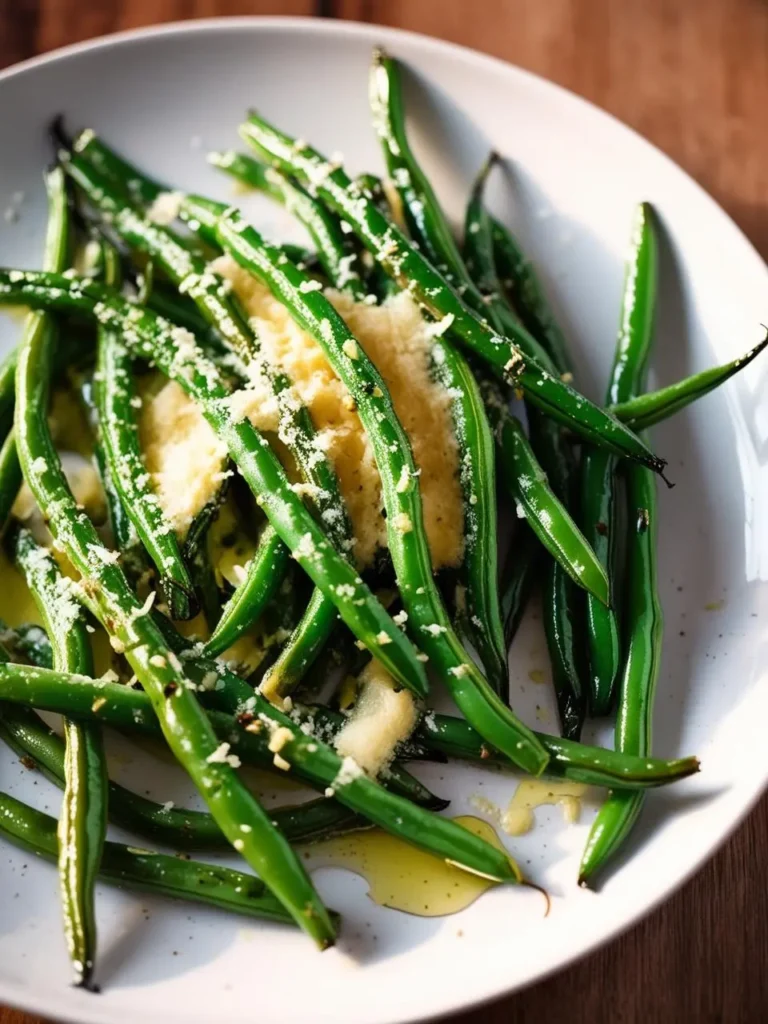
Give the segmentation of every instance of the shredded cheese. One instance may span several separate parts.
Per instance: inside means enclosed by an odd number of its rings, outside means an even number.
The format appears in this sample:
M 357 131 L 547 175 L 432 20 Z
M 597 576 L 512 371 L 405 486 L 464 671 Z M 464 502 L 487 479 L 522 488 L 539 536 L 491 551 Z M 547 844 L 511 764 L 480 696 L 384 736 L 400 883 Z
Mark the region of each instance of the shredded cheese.
M 457 565 L 461 561 L 463 516 L 457 446 L 451 422 L 451 395 L 430 375 L 431 332 L 412 297 L 403 291 L 379 306 L 356 302 L 347 295 L 331 291 L 326 294 L 352 330 L 357 342 L 348 341 L 344 346 L 346 356 L 355 358 L 358 344 L 375 364 L 386 383 L 397 414 L 411 442 L 423 504 L 425 527 L 435 568 Z M 373 451 L 345 386 L 333 371 L 319 344 L 299 327 L 266 287 L 227 257 L 217 259 L 213 269 L 232 283 L 235 292 L 246 308 L 266 359 L 291 377 L 296 394 L 308 408 L 318 433 L 318 444 L 335 467 L 355 532 L 355 559 L 362 566 L 371 564 L 377 548 L 387 546 L 386 520 L 382 514 L 382 491 Z M 409 484 L 403 475 L 400 486 L 405 489 Z
M 374 777 L 387 765 L 394 755 L 396 746 L 409 736 L 416 724 L 416 709 L 412 695 L 406 689 L 396 690 L 394 680 L 380 663 L 374 660 L 368 664 L 360 675 L 361 692 L 349 718 L 335 738 L 336 751 L 344 758 L 350 758 L 365 772 Z
M 178 536 L 183 538 L 195 518 L 203 508 L 218 492 L 226 458 L 226 450 L 204 418 L 198 406 L 186 396 L 178 384 L 171 381 L 152 394 L 151 378 L 142 389 L 142 404 L 139 416 L 139 431 L 144 460 L 160 505 Z

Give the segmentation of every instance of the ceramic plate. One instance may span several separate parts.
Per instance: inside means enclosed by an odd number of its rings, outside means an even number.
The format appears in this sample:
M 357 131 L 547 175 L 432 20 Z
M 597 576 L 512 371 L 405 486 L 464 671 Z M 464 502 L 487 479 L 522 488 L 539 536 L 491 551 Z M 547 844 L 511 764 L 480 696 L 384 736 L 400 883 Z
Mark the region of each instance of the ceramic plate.
M 373 905 L 361 878 L 335 868 L 316 875 L 324 896 L 345 918 L 339 947 L 320 956 L 300 934 L 186 906 L 103 889 L 99 894 L 101 996 L 70 989 L 53 869 L 3 844 L 0 852 L 0 1000 L 78 1023 L 141 1020 L 146 1024 L 229 1022 L 371 1024 L 420 1020 L 509 992 L 582 955 L 626 927 L 682 883 L 731 831 L 762 790 L 768 775 L 766 609 L 768 562 L 768 405 L 763 398 L 768 364 L 763 358 L 718 394 L 654 432 L 654 447 L 668 459 L 675 490 L 660 490 L 660 580 L 666 627 L 653 748 L 659 755 L 700 754 L 702 774 L 672 789 L 652 793 L 625 856 L 598 896 L 576 889 L 576 867 L 596 804 L 588 796 L 579 823 L 565 824 L 560 806 L 539 808 L 534 830 L 508 844 L 529 875 L 552 894 L 552 912 L 544 918 L 542 897 L 531 891 L 493 890 L 457 917 L 418 918 Z M 576 354 L 580 385 L 594 398 L 602 393 L 616 332 L 624 256 L 634 204 L 644 198 L 656 205 L 663 227 L 659 321 L 652 376 L 661 383 L 735 356 L 756 340 L 768 303 L 767 269 L 737 228 L 702 190 L 662 154 L 607 115 L 561 89 L 506 64 L 439 41 L 383 29 L 320 21 L 256 19 L 191 23 L 118 36 L 53 54 L 0 75 L 0 211 L 0 263 L 33 267 L 39 264 L 44 213 L 41 172 L 49 157 L 46 122 L 62 111 L 72 127 L 90 125 L 157 177 L 222 198 L 232 195 L 228 183 L 205 165 L 205 150 L 237 144 L 236 127 L 250 106 L 329 153 L 340 150 L 352 171 L 383 169 L 367 108 L 367 68 L 372 45 L 382 42 L 408 65 L 407 96 L 415 145 L 452 217 L 460 219 L 469 181 L 491 146 L 509 159 L 509 174 L 494 181 L 493 207 L 518 232 L 538 266 Z M 539 622 L 532 615 L 512 649 L 512 684 L 516 705 L 530 723 L 553 730 L 555 719 Z M 481 770 L 432 768 L 423 778 L 452 799 L 451 813 L 471 813 L 477 793 L 504 807 L 516 789 L 515 777 Z M 190 800 L 188 788 L 171 764 L 115 744 L 113 769 L 120 779 L 161 799 Z M 2 787 L 57 814 L 59 794 L 3 750 Z M 249 211 L 267 231 L 285 239 L 294 228 L 280 211 L 249 202 Z M 18 320 L 3 319 L 2 342 L 7 347 L 18 337 Z

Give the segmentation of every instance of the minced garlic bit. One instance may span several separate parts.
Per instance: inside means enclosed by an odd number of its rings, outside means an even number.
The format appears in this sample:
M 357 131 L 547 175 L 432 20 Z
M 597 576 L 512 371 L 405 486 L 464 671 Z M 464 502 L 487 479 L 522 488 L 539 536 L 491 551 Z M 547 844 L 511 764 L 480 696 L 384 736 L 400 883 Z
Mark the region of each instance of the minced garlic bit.
M 404 291 L 379 306 L 356 302 L 344 293 L 325 293 L 347 323 L 359 347 L 371 358 L 384 380 L 396 412 L 411 442 L 423 504 L 425 527 L 435 568 L 457 565 L 461 561 L 463 514 L 458 455 L 451 414 L 452 397 L 433 377 L 430 361 L 433 343 L 416 302 Z M 336 471 L 353 526 L 355 540 L 354 555 L 358 565 L 370 565 L 377 549 L 387 547 L 386 522 L 382 515 L 381 484 L 372 448 L 355 409 L 347 408 L 348 391 L 333 371 L 320 345 L 300 328 L 268 289 L 226 256 L 214 262 L 214 270 L 232 282 L 235 291 L 247 310 L 266 360 L 287 374 L 297 395 L 308 408 L 316 428 L 319 451 L 330 459 Z M 373 392 L 374 397 L 384 397 L 378 385 Z
M 92 712 L 96 713 L 107 703 L 107 699 L 104 697 L 97 697 L 93 702 L 91 708 Z
M 394 755 L 396 746 L 408 737 L 416 724 L 416 709 L 412 695 L 405 689 L 396 690 L 394 680 L 379 662 L 372 660 L 360 674 L 359 679 L 361 686 L 360 694 L 349 717 L 337 735 L 334 742 L 337 752 L 343 757 L 353 759 L 357 767 L 374 777 L 387 765 Z
M 291 767 L 290 763 L 281 756 L 280 754 L 276 753 L 273 757 L 273 762 L 274 766 L 281 770 L 285 771 L 289 771 Z
M 213 764 L 218 763 L 227 764 L 234 768 L 240 767 L 241 761 L 238 755 L 234 754 L 230 754 L 230 744 L 226 742 L 222 742 L 206 759 L 207 762 Z

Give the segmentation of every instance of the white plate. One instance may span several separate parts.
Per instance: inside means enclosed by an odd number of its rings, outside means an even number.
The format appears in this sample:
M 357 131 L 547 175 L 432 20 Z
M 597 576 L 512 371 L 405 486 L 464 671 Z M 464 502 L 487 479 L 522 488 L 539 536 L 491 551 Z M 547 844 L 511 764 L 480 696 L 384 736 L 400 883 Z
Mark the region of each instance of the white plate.
M 328 1021 L 334 1024 L 381 1024 L 448 1012 L 526 984 L 608 939 L 664 898 L 710 855 L 759 795 L 768 774 L 765 626 L 767 561 L 768 407 L 759 400 L 768 366 L 763 359 L 715 396 L 655 432 L 654 445 L 668 460 L 677 488 L 661 493 L 660 581 L 667 627 L 656 712 L 655 749 L 661 755 L 697 752 L 704 759 L 701 776 L 651 797 L 622 864 L 598 896 L 576 889 L 575 873 L 590 814 L 577 826 L 564 826 L 557 808 L 538 810 L 536 830 L 509 844 L 533 878 L 553 893 L 553 911 L 546 920 L 536 894 L 511 890 L 491 892 L 459 917 L 425 920 L 374 907 L 361 880 L 338 870 L 319 875 L 321 889 L 345 917 L 344 939 L 338 949 L 319 956 L 300 935 L 210 912 L 104 890 L 99 896 L 102 996 L 90 996 L 69 988 L 53 869 L 3 845 L 0 861 L 0 1000 L 78 1022 L 140 1020 L 146 1024 Z M 599 396 L 614 342 L 625 248 L 633 207 L 642 198 L 655 204 L 664 226 L 663 272 L 654 376 L 660 383 L 737 355 L 755 341 L 768 304 L 768 277 L 763 263 L 728 218 L 682 171 L 635 134 L 582 100 L 523 71 L 457 47 L 390 30 L 319 21 L 264 19 L 199 22 L 119 36 L 53 54 L 0 76 L 0 210 L 14 205 L 14 192 L 25 192 L 16 223 L 0 223 L 0 264 L 38 265 L 44 212 L 40 173 L 49 156 L 44 128 L 51 115 L 63 110 L 73 127 L 91 125 L 144 167 L 181 186 L 225 197 L 230 188 L 204 161 L 205 148 L 237 144 L 236 127 L 250 105 L 327 152 L 342 150 L 352 170 L 381 169 L 367 108 L 366 74 L 372 44 L 383 42 L 409 65 L 409 108 L 418 151 L 453 216 L 459 217 L 470 178 L 491 145 L 513 161 L 510 179 L 494 188 L 495 209 L 513 224 L 537 261 L 578 356 L 581 385 Z M 513 680 L 524 715 L 555 720 L 547 687 L 533 685 L 527 672 L 547 665 L 536 622 L 529 624 L 514 648 Z M 478 790 L 503 804 L 514 790 L 513 778 L 477 771 L 440 771 L 427 774 L 461 812 Z M 163 799 L 187 797 L 187 788 L 170 767 L 129 765 L 122 756 L 119 774 Z M 59 794 L 2 752 L 2 786 L 56 812 Z M 281 234 L 287 219 L 264 205 L 253 214 Z M 18 323 L 4 321 L 2 339 L 8 345 L 17 335 Z

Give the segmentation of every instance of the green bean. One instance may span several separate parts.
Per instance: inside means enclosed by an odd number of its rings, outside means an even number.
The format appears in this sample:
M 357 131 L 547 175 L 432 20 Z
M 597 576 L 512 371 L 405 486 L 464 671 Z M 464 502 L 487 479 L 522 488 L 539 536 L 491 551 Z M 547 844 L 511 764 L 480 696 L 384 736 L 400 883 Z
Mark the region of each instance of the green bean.
M 276 661 L 267 671 L 260 685 L 261 692 L 273 702 L 278 702 L 293 692 L 328 641 L 338 620 L 337 608 L 323 595 L 322 591 L 315 589 L 306 608 L 304 615 L 287 641 Z
M 615 733 L 615 747 L 618 752 L 646 756 L 651 747 L 652 710 L 660 660 L 663 625 L 661 608 L 656 585 L 655 542 L 657 512 L 655 482 L 650 474 L 640 467 L 632 467 L 627 475 L 627 506 L 635 520 L 628 537 L 627 598 L 627 656 L 623 671 Z M 579 884 L 588 887 L 625 840 L 639 816 L 643 801 L 642 794 L 612 792 L 601 808 L 592 825 L 579 869 Z
M 229 850 L 230 844 L 210 814 L 158 803 L 109 781 L 109 821 L 144 838 L 186 851 L 211 850 Z M 64 779 L 64 743 L 34 712 L 24 707 L 5 703 L 0 712 L 0 736 L 28 765 L 30 761 L 54 784 L 61 787 Z M 366 826 L 366 822 L 331 800 L 324 797 L 293 806 L 272 808 L 270 812 L 272 819 L 290 842 L 312 842 Z
M 492 220 L 493 255 L 501 282 L 508 292 L 515 310 L 530 333 L 537 338 L 546 350 L 561 374 L 571 371 L 571 362 L 566 341 L 546 299 L 534 267 L 526 257 L 510 230 L 496 220 Z
M 224 248 L 248 271 L 258 276 L 286 307 L 296 322 L 311 334 L 322 348 L 333 369 L 351 393 L 372 447 L 382 481 L 383 497 L 387 515 L 388 545 L 398 579 L 398 586 L 410 623 L 410 629 L 438 670 L 463 714 L 486 736 L 526 770 L 538 775 L 547 761 L 529 732 L 500 700 L 463 649 L 452 628 L 434 580 L 423 521 L 420 492 L 410 444 L 392 406 L 385 382 L 326 297 L 317 291 L 305 291 L 306 277 L 232 210 L 222 218 L 217 232 Z
M 501 590 L 501 607 L 504 624 L 505 640 L 507 647 L 511 646 L 521 621 L 535 582 L 539 578 L 543 560 L 543 550 L 535 534 L 525 522 L 520 522 L 512 539 L 502 573 Z
M 273 168 L 267 168 L 251 157 L 231 151 L 209 154 L 209 161 L 241 182 L 268 195 L 286 207 L 308 230 L 316 246 L 321 264 L 333 287 L 348 292 L 354 299 L 363 300 L 365 292 L 356 254 L 343 233 L 337 217 L 300 187 L 294 184 Z M 318 590 L 312 595 L 305 614 L 275 663 L 269 668 L 260 688 L 271 700 L 283 698 L 293 692 L 326 643 L 337 620 L 335 606 Z M 351 528 L 348 519 L 339 532 L 337 542 L 347 549 L 351 535 Z
M 283 171 L 309 184 L 326 203 L 346 220 L 385 269 L 405 288 L 410 287 L 417 300 L 438 320 L 512 385 L 523 389 L 532 402 L 585 438 L 660 471 L 665 463 L 656 457 L 630 432 L 606 412 L 597 408 L 563 382 L 523 356 L 518 345 L 521 338 L 531 338 L 523 327 L 516 326 L 512 340 L 500 337 L 464 303 L 440 274 L 405 238 L 400 231 L 380 214 L 374 204 L 340 167 L 324 159 L 319 153 L 276 130 L 254 114 L 240 129 L 243 138 Z
M 476 382 L 463 357 L 448 340 L 436 340 L 432 353 L 437 377 L 452 397 L 452 414 L 459 451 L 464 509 L 464 553 L 459 575 L 470 614 L 460 616 L 461 627 L 477 651 L 490 683 L 499 695 L 508 690 L 508 670 L 498 593 L 495 473 L 493 438 Z M 412 151 L 407 136 L 398 63 L 378 48 L 374 52 L 369 81 L 369 94 L 374 125 L 381 140 L 388 173 L 398 189 L 409 230 L 431 261 L 476 309 L 484 310 L 484 302 L 467 271 L 440 203 Z
M 21 469 L 16 448 L 15 434 L 12 428 L 6 436 L 5 440 L 0 448 L 0 532 L 7 522 L 23 481 Z
M 644 393 L 613 405 L 610 410 L 621 420 L 628 423 L 635 429 L 646 429 L 680 411 L 688 405 L 709 393 L 745 367 L 768 346 L 768 330 L 766 336 L 760 343 L 738 358 L 726 364 L 708 369 L 653 392 Z
M 337 606 L 343 620 L 395 678 L 422 696 L 427 690 L 423 665 L 416 659 L 413 647 L 355 572 L 354 568 L 329 544 L 323 532 L 293 490 L 277 458 L 248 420 L 240 420 L 230 405 L 231 392 L 216 366 L 202 356 L 190 335 L 147 310 L 132 306 L 113 292 L 96 283 L 37 272 L 0 270 L 0 304 L 25 304 L 38 308 L 59 308 L 122 329 L 124 338 L 135 353 L 154 360 L 161 371 L 175 380 L 189 396 L 200 402 L 207 420 L 226 445 L 264 511 L 303 569 Z M 386 644 L 379 639 L 382 633 L 388 638 Z
M 641 204 L 637 209 L 627 267 L 616 355 L 610 377 L 606 402 L 612 404 L 622 401 L 641 389 L 652 336 L 652 321 L 656 287 L 657 246 L 651 210 L 647 204 Z M 585 448 L 582 460 L 581 483 L 581 521 L 587 537 L 611 580 L 615 578 L 616 546 L 619 542 L 615 491 L 616 461 L 605 451 Z M 614 698 L 615 684 L 620 668 L 619 630 L 615 611 L 588 597 L 586 607 L 586 636 L 590 673 L 590 708 L 595 716 L 609 713 Z
M 584 715 L 584 660 L 581 656 L 579 619 L 580 602 L 574 581 L 567 576 L 568 566 L 557 559 L 545 563 L 542 584 L 542 615 L 563 734 L 578 739 Z M 498 158 L 492 153 L 474 182 L 465 217 L 465 249 L 467 264 L 485 297 L 489 314 L 503 332 L 519 318 L 504 293 L 496 265 L 492 221 L 484 205 L 484 192 L 488 176 Z M 563 439 L 559 425 L 527 402 L 531 446 L 554 494 L 567 511 L 572 505 L 574 459 L 571 446 Z M 536 344 L 523 347 L 524 356 L 535 360 L 549 372 L 562 375 L 567 368 L 550 354 L 547 335 L 534 333 Z
M 519 420 L 509 412 L 502 400 L 492 394 L 486 403 L 492 423 L 497 432 L 500 462 L 504 467 L 503 480 L 511 495 L 523 513 L 528 524 L 542 543 L 575 582 L 605 604 L 609 604 L 609 588 L 605 571 L 565 507 L 554 493 L 529 444 Z
M 122 504 L 145 548 L 157 569 L 162 589 L 173 619 L 189 619 L 197 612 L 192 582 L 183 560 L 177 537 L 152 488 L 140 448 L 138 423 L 134 406 L 138 400 L 132 372 L 132 360 L 118 332 L 103 328 L 99 332 L 95 395 L 98 412 L 99 434 L 110 476 Z
M 15 374 L 17 358 L 17 351 L 13 350 L 0 365 L 0 436 L 6 436 L 12 427 L 15 390 Z
M 508 697 L 509 675 L 498 588 L 498 570 L 495 461 L 493 437 L 477 383 L 466 361 L 453 346 L 437 338 L 433 343 L 432 358 L 436 375 L 451 396 L 452 417 L 459 450 L 464 516 L 464 553 L 458 575 L 468 613 L 460 615 L 460 622 L 479 656 L 490 683 L 498 695 Z
M 338 802 L 417 847 L 453 861 L 466 870 L 507 882 L 520 881 L 519 871 L 506 855 L 449 820 L 436 816 L 383 787 L 363 774 L 350 758 L 343 760 L 317 736 L 308 735 L 288 716 L 279 711 L 257 692 L 253 691 L 238 719 L 220 712 L 209 712 L 210 722 L 232 751 L 256 761 L 278 754 L 296 775 L 322 791 L 332 790 Z M 158 729 L 148 696 L 127 686 L 81 677 L 73 677 L 35 667 L 0 664 L 0 699 L 53 711 L 65 709 L 67 713 L 153 733 Z M 188 659 L 183 660 L 189 673 L 203 680 L 207 674 Z M 220 677 L 239 682 L 231 673 L 222 672 Z
M 64 153 L 66 168 L 87 194 L 110 219 L 112 225 L 128 243 L 155 258 L 177 285 L 194 299 L 201 314 L 217 327 L 230 346 L 249 362 L 256 358 L 257 340 L 237 307 L 230 302 L 219 279 L 207 270 L 204 263 L 186 250 L 164 229 L 148 222 L 119 197 L 108 179 L 103 178 L 84 160 Z M 271 388 L 280 410 L 279 435 L 294 456 L 306 481 L 313 486 L 313 501 L 334 545 L 342 551 L 349 550 L 351 543 L 351 525 L 334 470 L 315 442 L 315 432 L 307 409 L 299 404 L 285 374 L 272 374 L 262 361 L 259 365 L 261 376 Z M 335 619 L 331 600 L 319 593 L 312 610 L 321 609 L 310 629 L 319 642 L 328 635 Z M 215 213 L 223 211 L 224 205 L 198 197 L 191 197 L 186 207 L 202 220 L 207 209 Z M 299 656 L 293 660 L 292 675 L 296 673 L 302 650 L 309 655 L 305 644 L 298 644 Z M 347 264 L 336 269 L 342 274 Z M 291 653 L 298 649 L 292 644 Z
M 58 831 L 58 867 L 65 936 L 77 986 L 91 989 L 96 950 L 95 885 L 106 834 L 106 766 L 100 729 L 64 718 L 65 743 L 64 793 Z M 27 530 L 19 530 L 12 539 L 14 554 L 41 615 L 52 646 L 54 668 L 64 672 L 88 673 L 93 662 L 87 634 L 70 582 L 63 577 L 50 553 L 37 545 Z M 40 348 L 52 346 L 56 326 L 49 314 L 34 314 L 27 319 L 16 366 L 16 401 L 14 430 L 18 462 L 27 477 L 31 444 L 26 432 L 28 425 L 18 411 L 28 397 L 24 361 L 34 358 Z M 64 176 L 56 167 L 45 174 L 48 208 L 44 261 L 45 270 L 60 272 L 67 268 L 70 243 L 69 203 Z M 51 359 L 41 361 L 34 415 L 49 447 L 53 448 L 46 421 L 51 368 Z
M 215 866 L 107 842 L 104 847 L 99 873 L 106 880 L 118 886 L 208 904 L 252 917 L 291 924 L 291 918 L 261 880 L 251 875 L 220 866 Z M 53 860 L 57 857 L 57 832 L 55 819 L 24 804 L 7 794 L 0 793 L 0 832 L 17 846 Z
M 429 180 L 413 154 L 407 135 L 399 62 L 377 47 L 373 54 L 369 77 L 369 100 L 375 129 L 381 142 L 388 175 L 396 188 L 402 203 L 404 218 L 410 233 L 431 263 L 476 311 L 484 311 L 484 300 L 465 264 L 449 225 Z
M 238 585 L 223 610 L 217 624 L 205 646 L 205 653 L 212 658 L 219 655 L 238 640 L 259 618 L 269 601 L 274 597 L 285 577 L 289 562 L 289 553 L 272 526 L 268 523 L 263 530 L 256 550 L 246 566 L 245 577 Z
M 107 818 L 107 786 L 106 765 L 100 727 L 64 718 L 65 749 L 63 771 L 64 794 L 59 829 L 59 875 L 66 939 L 77 985 L 91 989 L 97 943 L 95 913 L 94 890 L 105 839 Z M 89 640 L 70 580 L 62 576 L 51 553 L 37 545 L 28 530 L 17 529 L 11 540 L 15 558 L 40 613 L 52 645 L 54 668 L 61 672 L 88 673 L 93 669 Z
M 624 791 L 638 791 L 675 782 L 698 772 L 700 762 L 694 757 L 665 760 L 612 751 L 563 738 L 537 733 L 551 757 L 545 774 L 552 777 Z M 466 721 L 451 716 L 429 713 L 423 717 L 413 737 L 429 747 L 457 759 L 509 765 L 508 760 L 498 752 L 489 747 Z
M 17 371 L 15 423 L 20 459 L 26 480 L 40 507 L 46 510 L 53 535 L 82 579 L 80 592 L 110 633 L 112 645 L 122 651 L 147 692 L 170 748 L 201 791 L 220 827 L 296 920 L 320 946 L 328 946 L 334 939 L 334 928 L 303 867 L 288 843 L 271 823 L 271 819 L 237 777 L 231 765 L 216 758 L 219 744 L 179 665 L 144 606 L 139 603 L 117 563 L 118 553 L 105 549 L 88 517 L 78 508 L 70 492 L 48 430 L 46 414 L 53 341 L 44 316 L 38 316 L 39 329 L 29 332 L 21 349 Z M 49 279 L 70 283 L 57 289 L 60 297 L 92 288 L 107 297 L 110 293 L 96 284 L 50 274 Z M 135 306 L 132 316 L 124 321 L 126 339 L 131 323 L 151 315 Z M 108 318 L 99 322 L 110 329 L 120 326 Z
M 12 631 L 13 638 L 12 642 L 15 655 L 42 667 L 53 668 L 53 654 L 50 642 L 44 630 L 36 624 L 23 624 Z M 4 639 L 6 639 L 9 632 L 8 627 L 4 627 Z
M 362 300 L 365 295 L 358 255 L 342 231 L 338 218 L 306 191 L 273 168 L 265 166 L 249 156 L 230 150 L 222 153 L 213 152 L 208 155 L 209 162 L 244 184 L 266 194 L 283 206 L 305 226 L 316 248 L 320 264 L 334 287 L 347 292 L 355 299 Z

